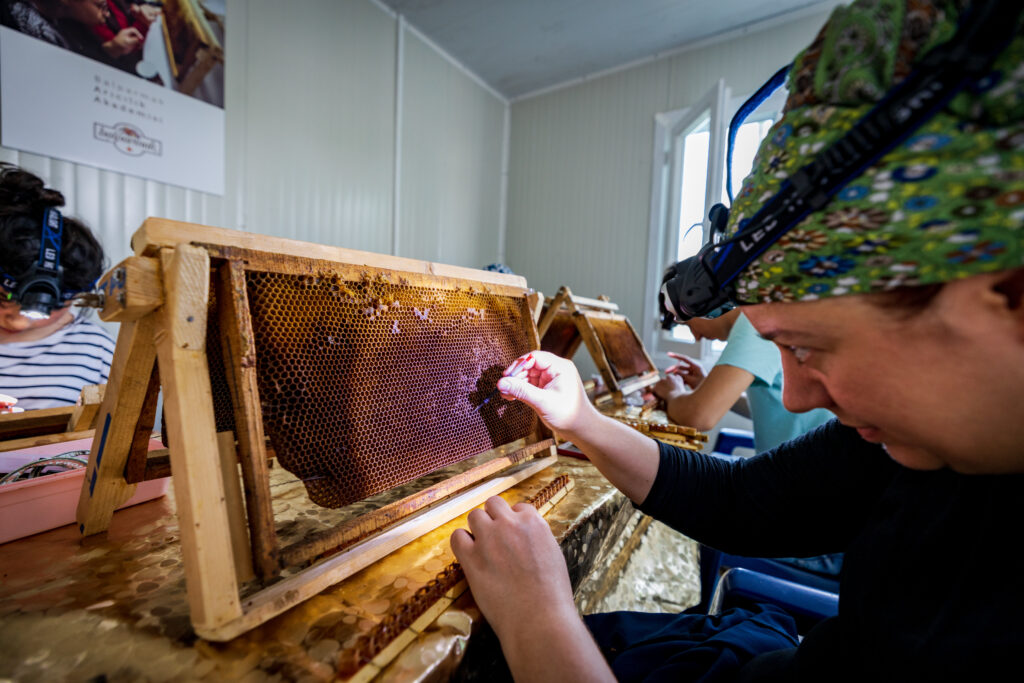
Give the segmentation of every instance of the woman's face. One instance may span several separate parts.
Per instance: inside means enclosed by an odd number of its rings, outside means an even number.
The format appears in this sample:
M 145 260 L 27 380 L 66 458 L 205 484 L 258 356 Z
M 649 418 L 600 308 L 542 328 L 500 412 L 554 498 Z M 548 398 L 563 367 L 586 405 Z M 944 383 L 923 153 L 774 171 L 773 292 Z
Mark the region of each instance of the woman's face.
M 1024 418 L 1020 406 L 1024 393 L 1024 315 L 994 288 L 1000 275 L 980 275 L 947 284 L 926 309 L 909 316 L 904 310 L 882 309 L 868 296 L 844 296 L 813 302 L 760 304 L 742 309 L 759 333 L 780 346 L 784 371 L 784 405 L 792 412 L 803 412 L 820 406 L 834 412 L 843 424 L 854 427 L 864 440 L 883 444 L 893 459 L 912 469 L 937 469 L 947 466 L 964 473 L 1024 472 Z
M 33 319 L 20 315 L 20 305 L 7 299 L 7 293 L 0 289 L 0 343 L 6 343 L 32 341 L 47 336 L 67 323 L 71 315 L 70 306 L 54 309 L 48 318 L 38 319 Z
M 63 0 L 66 11 L 71 18 L 80 23 L 90 26 L 99 24 L 105 21 L 108 9 L 106 0 Z

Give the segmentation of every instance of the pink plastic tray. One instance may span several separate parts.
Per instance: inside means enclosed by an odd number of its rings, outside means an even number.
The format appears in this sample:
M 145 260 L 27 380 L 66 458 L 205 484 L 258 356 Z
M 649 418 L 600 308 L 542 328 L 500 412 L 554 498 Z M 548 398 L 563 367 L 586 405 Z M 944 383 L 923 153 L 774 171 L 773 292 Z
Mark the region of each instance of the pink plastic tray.
M 0 485 L 0 543 L 6 542 L 73 523 L 86 469 L 81 469 L 61 472 L 19 482 Z M 57 455 L 71 451 L 91 449 L 92 438 L 54 444 L 0 454 L 0 470 L 6 471 L 43 457 Z M 168 487 L 169 477 L 139 483 L 134 494 L 120 509 L 165 495 Z M 159 440 L 151 439 L 149 446 L 150 450 L 164 448 Z

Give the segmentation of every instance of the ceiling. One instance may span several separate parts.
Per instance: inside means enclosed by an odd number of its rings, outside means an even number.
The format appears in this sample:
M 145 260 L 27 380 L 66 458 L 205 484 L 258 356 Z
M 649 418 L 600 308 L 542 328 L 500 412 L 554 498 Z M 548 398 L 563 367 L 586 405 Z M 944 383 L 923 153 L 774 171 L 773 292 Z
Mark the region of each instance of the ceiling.
M 378 0 L 405 18 L 406 22 L 510 101 L 545 89 L 756 24 L 823 10 L 836 4 L 838 0 Z

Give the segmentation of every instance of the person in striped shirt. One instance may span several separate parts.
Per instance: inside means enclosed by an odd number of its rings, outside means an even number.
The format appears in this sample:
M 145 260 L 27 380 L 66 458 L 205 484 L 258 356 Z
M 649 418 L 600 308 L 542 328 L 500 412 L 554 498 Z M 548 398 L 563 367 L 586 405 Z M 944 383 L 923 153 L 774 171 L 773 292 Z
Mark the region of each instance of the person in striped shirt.
M 18 407 L 29 410 L 75 405 L 83 387 L 107 382 L 114 346 L 113 340 L 101 327 L 67 304 L 53 310 L 49 317 L 36 320 L 21 315 L 20 304 L 11 298 L 11 293 L 0 284 L 0 393 L 16 398 Z M 64 206 L 64 196 L 58 191 L 47 187 L 37 176 L 9 164 L 0 164 L 0 269 L 5 274 L 24 273 L 39 257 L 42 219 L 45 209 Z M 104 254 L 101 246 L 87 226 L 75 219 L 65 217 L 61 258 L 64 289 L 68 292 L 89 291 L 104 269 Z

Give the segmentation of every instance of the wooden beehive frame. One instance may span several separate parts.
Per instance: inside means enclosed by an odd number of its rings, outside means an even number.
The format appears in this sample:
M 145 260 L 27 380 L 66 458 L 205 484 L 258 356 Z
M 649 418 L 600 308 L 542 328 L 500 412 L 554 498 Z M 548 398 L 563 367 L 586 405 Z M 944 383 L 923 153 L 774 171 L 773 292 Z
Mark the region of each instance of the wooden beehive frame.
M 605 298 L 593 299 L 575 296 L 567 286 L 562 286 L 556 295 L 546 302 L 546 309 L 538 324 L 538 332 L 542 340 L 560 311 L 568 311 L 578 333 L 566 353 L 566 357 L 572 358 L 581 342 L 585 344 L 608 389 L 603 398 L 613 399 L 616 404 L 623 405 L 625 396 L 653 385 L 660 377 L 656 367 L 644 348 L 642 342 L 627 318 L 617 312 L 619 307 Z M 593 321 L 598 319 L 611 321 L 628 329 L 635 339 L 638 348 L 650 370 L 642 374 L 627 378 L 617 378 L 603 345 L 595 329 Z
M 132 238 L 134 253 L 100 280 L 106 299 L 100 318 L 122 323 L 78 509 L 78 524 L 83 536 L 106 531 L 115 508 L 132 494 L 136 482 L 170 473 L 174 482 L 192 623 L 198 635 L 211 640 L 226 640 L 256 626 L 553 463 L 554 443 L 537 432 L 535 443 L 510 445 L 482 465 L 287 548 L 278 547 L 270 496 L 268 456 L 256 378 L 255 350 L 244 277 L 245 266 L 260 259 L 287 273 L 289 260 L 314 258 L 373 269 L 401 271 L 404 279 L 429 285 L 450 277 L 485 282 L 493 292 L 527 295 L 524 281 L 518 277 L 157 219 L 148 219 Z M 205 339 L 211 284 L 211 256 L 219 263 L 212 279 L 237 433 L 216 433 Z M 169 451 L 147 454 L 145 447 L 154 423 L 158 393 L 162 386 Z M 282 568 L 309 561 L 330 550 L 334 554 L 277 583 Z M 255 576 L 267 586 L 242 600 L 239 584 Z M 540 345 L 532 317 L 524 320 L 533 349 Z M 238 481 L 237 465 L 241 464 L 244 493 Z
M 89 385 L 82 388 L 78 405 L 26 411 L 19 413 L 0 414 L 0 452 L 69 441 L 92 437 L 94 425 L 106 385 Z

